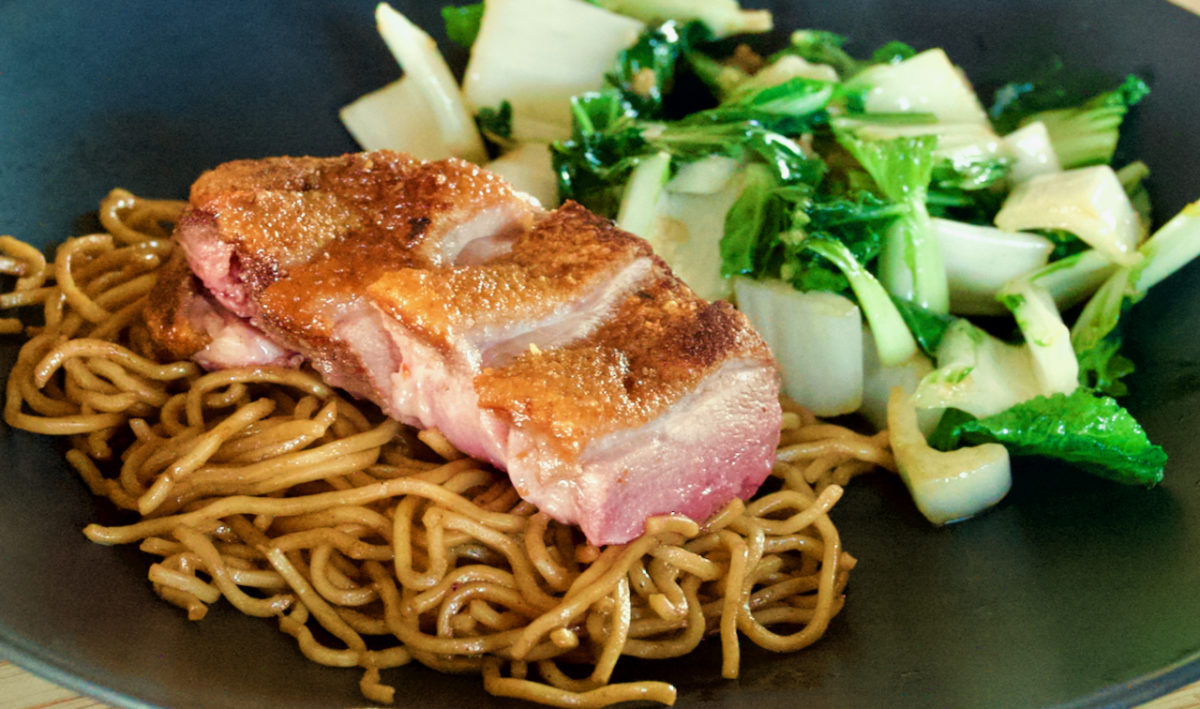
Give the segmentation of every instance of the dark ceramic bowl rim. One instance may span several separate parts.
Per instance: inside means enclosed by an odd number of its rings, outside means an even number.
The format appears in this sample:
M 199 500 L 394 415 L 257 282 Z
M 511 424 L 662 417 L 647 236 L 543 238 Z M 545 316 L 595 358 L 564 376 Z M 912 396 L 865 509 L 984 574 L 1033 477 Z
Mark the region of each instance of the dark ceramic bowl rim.
M 30 644 L 7 624 L 0 622 L 0 656 L 6 656 L 16 664 L 62 685 L 116 705 L 135 707 L 155 707 L 160 705 L 135 698 L 78 674 L 49 648 Z M 1077 698 L 1065 700 L 1060 706 L 1085 707 L 1134 704 L 1143 702 L 1200 679 L 1200 650 L 1159 669 L 1143 673 L 1126 681 L 1112 683 L 1089 692 Z M 364 15 L 362 21 L 370 32 L 369 19 Z M 1190 471 L 1194 480 L 1198 471 Z M 747 0 L 743 3 L 749 6 L 755 4 Z M 273 632 L 268 628 L 264 627 L 263 633 Z M 729 690 L 730 695 L 736 694 L 736 690 Z M 347 698 L 354 701 L 357 696 Z

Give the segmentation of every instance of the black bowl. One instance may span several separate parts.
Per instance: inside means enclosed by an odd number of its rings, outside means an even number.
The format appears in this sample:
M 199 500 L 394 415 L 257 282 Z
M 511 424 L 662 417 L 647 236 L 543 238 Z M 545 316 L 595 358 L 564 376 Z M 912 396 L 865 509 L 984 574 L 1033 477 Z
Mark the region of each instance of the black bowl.
M 741 680 L 719 680 L 719 651 L 707 646 L 685 661 L 627 664 L 624 674 L 665 678 L 681 687 L 681 704 L 765 706 L 1125 704 L 1147 699 L 1200 677 L 1200 339 L 1200 268 L 1192 266 L 1166 282 L 1135 310 L 1129 340 L 1138 368 L 1128 406 L 1171 456 L 1165 483 L 1152 490 L 1125 488 L 1055 467 L 1021 460 L 1011 496 L 979 520 L 933 529 L 916 514 L 897 480 L 880 475 L 853 483 L 836 515 L 847 548 L 860 558 L 844 610 L 818 645 L 792 657 L 747 650 Z M 224 160 L 280 154 L 335 154 L 356 148 L 335 117 L 338 107 L 396 77 L 396 67 L 374 31 L 371 2 L 109 3 L 8 1 L 0 4 L 0 229 L 45 246 L 92 228 L 97 201 L 115 185 L 149 196 L 184 196 L 197 173 Z M 110 518 L 63 463 L 60 442 L 6 429 L 0 435 L 0 653 L 35 672 L 114 704 L 213 707 L 271 706 L 318 707 L 358 705 L 357 672 L 312 666 L 270 622 L 246 618 L 221 605 L 199 624 L 155 598 L 145 578 L 147 562 L 135 549 L 93 546 L 79 532 L 88 521 Z M 850 35 L 860 55 L 895 37 L 921 48 L 941 45 L 975 80 L 985 100 L 1004 81 L 1032 76 L 1061 59 L 1063 80 L 1092 88 L 1138 71 L 1155 90 L 1134 112 L 1120 154 L 1149 162 L 1159 222 L 1199 195 L 1200 132 L 1192 128 L 1200 109 L 1200 19 L 1161 0 L 1091 0 L 1075 2 L 924 0 L 774 3 L 778 27 L 822 27 Z M 503 705 L 484 696 L 478 679 L 448 677 L 416 667 L 384 673 L 399 686 L 398 703 L 428 706 Z M 395 4 L 442 39 L 436 4 L 414 1 Z M 8 371 L 16 353 L 14 337 L 0 344 L 0 371 Z M 461 66 L 466 53 L 447 46 L 450 61 Z M 783 44 L 786 31 L 765 40 Z

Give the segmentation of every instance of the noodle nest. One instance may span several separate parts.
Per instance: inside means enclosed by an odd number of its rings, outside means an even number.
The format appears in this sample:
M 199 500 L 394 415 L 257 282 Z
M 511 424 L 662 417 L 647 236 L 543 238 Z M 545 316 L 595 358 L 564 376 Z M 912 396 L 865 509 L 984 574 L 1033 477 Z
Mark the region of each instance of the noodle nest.
M 141 315 L 157 273 L 175 247 L 169 233 L 184 203 L 142 199 L 116 189 L 99 206 L 105 232 L 68 239 L 49 263 L 38 249 L 9 236 L 0 237 L 0 273 L 15 277 L 11 292 L 0 292 L 0 308 L 41 307 L 45 324 L 33 327 L 14 317 L 0 318 L 0 333 L 27 335 L 6 384 L 5 422 L 27 431 L 69 437 L 66 459 L 94 493 L 131 514 L 127 526 L 88 525 L 83 533 L 98 544 L 136 544 L 154 559 L 147 574 L 157 594 L 198 621 L 221 597 L 247 615 L 273 618 L 307 658 L 322 665 L 361 668 L 360 690 L 370 702 L 390 703 L 395 695 L 380 671 L 414 662 L 443 671 L 480 673 L 487 692 L 558 706 L 591 707 L 632 700 L 674 703 L 676 688 L 659 681 L 610 682 L 619 657 L 668 658 L 689 654 L 708 635 L 719 635 L 723 677 L 738 676 L 741 637 L 774 652 L 796 651 L 818 640 L 840 608 L 854 558 L 843 549 L 829 513 L 850 477 L 876 468 L 895 469 L 884 432 L 870 437 L 819 420 L 787 401 L 775 477 L 747 504 L 737 499 L 704 524 L 672 516 L 651 519 L 643 536 L 626 544 L 598 548 L 520 499 L 504 474 L 459 453 L 436 430 L 413 431 L 327 386 L 311 371 L 276 368 L 237 369 L 206 373 L 192 362 L 156 362 Z

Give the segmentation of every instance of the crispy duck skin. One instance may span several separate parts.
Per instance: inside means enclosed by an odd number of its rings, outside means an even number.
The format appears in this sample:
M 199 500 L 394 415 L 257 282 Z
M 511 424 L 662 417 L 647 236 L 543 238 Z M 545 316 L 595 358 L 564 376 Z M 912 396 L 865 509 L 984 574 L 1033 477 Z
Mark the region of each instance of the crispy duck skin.
M 649 515 L 677 513 L 702 521 L 734 497 L 751 495 L 770 472 L 779 435 L 778 376 L 770 353 L 743 316 L 725 302 L 708 303 L 694 295 L 642 241 L 572 202 L 549 214 L 495 176 L 459 160 L 424 163 L 396 153 L 376 152 L 329 158 L 276 158 L 228 163 L 200 176 L 175 234 L 199 283 L 177 269 L 166 272 L 146 317 L 152 335 L 171 355 L 189 354 L 211 369 L 239 365 L 235 341 L 272 342 L 284 362 L 308 361 L 329 383 L 376 402 L 391 416 L 411 425 L 436 428 L 461 450 L 507 470 L 520 495 L 559 520 L 580 526 L 593 544 L 622 543 L 640 534 Z

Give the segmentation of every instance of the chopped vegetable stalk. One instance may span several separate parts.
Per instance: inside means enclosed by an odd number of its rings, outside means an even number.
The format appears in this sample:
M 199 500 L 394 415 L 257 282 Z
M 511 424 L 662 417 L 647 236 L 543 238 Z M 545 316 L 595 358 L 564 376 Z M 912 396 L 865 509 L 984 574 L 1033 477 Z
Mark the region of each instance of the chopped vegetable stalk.
M 810 238 L 804 242 L 805 247 L 817 253 L 835 264 L 847 278 L 873 333 L 880 362 L 885 366 L 897 365 L 911 358 L 917 352 L 917 345 L 895 305 L 884 289 L 867 270 L 860 265 L 846 246 L 840 242 L 828 239 Z
M 1034 229 L 1060 229 L 1070 232 L 1118 264 L 1131 266 L 1137 259 L 1136 248 L 1139 237 L 1139 224 L 1137 215 L 1112 168 L 1105 166 L 1095 166 L 1036 176 L 1016 186 L 995 218 L 996 225 L 1007 232 Z
M 896 220 L 889 230 L 880 259 L 882 276 L 891 293 L 912 300 L 932 312 L 949 313 L 949 300 L 948 283 L 939 246 L 929 227 L 930 218 L 924 205 L 913 203 L 911 212 Z
M 1128 266 L 1117 269 L 1101 286 L 1088 301 L 1080 313 L 1071 330 L 1072 345 L 1077 353 L 1083 353 L 1098 345 L 1116 326 L 1126 303 L 1133 294 L 1130 283 L 1132 271 Z
M 862 402 L 863 386 L 862 318 L 859 308 L 847 298 L 827 292 L 802 292 L 781 281 L 737 278 L 733 282 L 739 309 L 746 315 L 771 349 L 779 364 L 785 394 L 820 416 L 836 416 L 856 411 Z
M 1152 208 L 1150 196 L 1145 184 L 1150 172 L 1148 167 L 1144 162 L 1134 161 L 1117 170 L 1117 176 L 1122 186 L 1138 214 L 1141 236 L 1143 240 L 1149 235 L 1152 224 Z
M 1047 290 L 1060 311 L 1066 311 L 1085 301 L 1120 267 L 1093 248 L 1088 249 L 1048 264 L 1028 275 L 1028 280 Z
M 1071 335 L 1050 295 L 1044 288 L 1034 285 L 1024 278 L 1017 278 L 1004 287 L 997 298 L 1011 311 L 1024 336 L 1032 357 L 1035 374 L 1044 394 L 1069 393 L 1078 386 L 1079 364 L 1072 348 Z
M 726 218 L 742 191 L 743 180 L 740 172 L 734 174 L 719 191 L 709 194 L 695 194 L 670 192 L 672 182 L 667 184 L 667 191 L 659 201 L 658 221 L 649 240 L 656 253 L 670 265 L 673 271 L 701 297 L 710 301 L 729 297 L 732 288 L 730 279 L 723 277 L 720 244 L 725 232 Z
M 1077 107 L 1042 111 L 1026 118 L 1023 123 L 1039 121 L 1045 124 L 1058 159 L 1064 169 L 1110 163 L 1117 144 L 1120 125 L 1129 108 L 1136 104 L 1149 93 L 1149 88 L 1139 77 L 1131 75 L 1115 90 L 1098 95 Z
M 794 78 L 803 78 L 833 83 L 838 81 L 837 71 L 827 64 L 813 64 L 801 57 L 793 54 L 788 54 L 780 57 L 746 79 L 744 83 L 737 86 L 738 91 L 750 89 L 763 88 L 780 84 Z
M 437 159 L 458 157 L 477 163 L 486 162 L 487 155 L 472 116 L 466 109 L 456 81 L 432 39 L 389 5 L 382 3 L 375 8 L 378 29 L 389 49 L 405 72 L 404 77 L 382 89 L 362 97 L 341 110 L 340 118 L 359 144 L 366 150 L 391 149 L 410 153 L 421 159 Z
M 666 189 L 671 192 L 685 194 L 711 194 L 721 191 L 727 184 L 739 167 L 739 161 L 733 158 L 719 155 L 714 155 L 678 166 L 674 177 L 667 183 Z
M 888 404 L 888 422 L 889 438 L 899 472 L 921 513 L 934 525 L 942 525 L 972 516 L 998 503 L 1011 488 L 1011 468 L 1007 449 L 1000 444 L 991 443 L 945 452 L 931 449 L 918 427 L 916 412 L 909 398 L 899 386 L 892 391 Z
M 790 46 L 775 55 L 771 60 L 789 54 L 794 54 L 812 63 L 832 66 L 842 79 L 846 79 L 860 71 L 866 64 L 851 57 L 842 47 L 847 38 L 832 32 L 805 29 L 794 31 L 790 38 Z
M 641 157 L 631 175 L 622 197 L 617 219 L 617 227 L 644 238 L 650 238 L 655 227 L 658 204 L 670 175 L 671 157 L 667 152 L 659 152 L 652 155 Z
M 955 167 L 1001 158 L 1003 149 L 1002 141 L 988 126 L 975 123 L 949 123 L 937 121 L 933 114 L 927 114 L 932 121 L 918 120 L 901 120 L 902 116 L 909 115 L 915 118 L 925 114 L 872 114 L 868 113 L 836 118 L 835 125 L 839 130 L 852 130 L 857 137 L 869 140 L 882 140 L 927 135 L 935 136 L 937 141 L 932 154 L 937 161 L 949 161 Z
M 1062 168 L 1055 152 L 1046 125 L 1040 121 L 1034 121 L 1003 137 L 1004 147 L 1013 160 L 1011 167 L 1010 178 L 1015 185 L 1037 175 L 1060 172 Z
M 435 160 L 456 156 L 456 148 L 444 143 L 441 128 L 428 109 L 424 92 L 407 76 L 357 99 L 339 111 L 339 118 L 361 148 L 365 150 L 394 150 L 408 153 L 420 159 Z
M 992 315 L 1004 313 L 1004 308 L 996 301 L 996 296 L 1007 282 L 1045 266 L 1053 245 L 1047 238 L 1038 235 L 1022 232 L 1008 232 L 990 227 L 937 218 L 931 220 L 932 231 L 938 241 L 945 265 L 950 293 L 950 310 L 956 313 L 977 315 L 982 314 Z
M 887 404 L 892 388 L 900 386 L 907 395 L 912 395 L 922 380 L 934 369 L 932 361 L 919 351 L 911 359 L 896 365 L 885 367 L 880 363 L 870 330 L 863 329 L 863 373 L 862 404 L 858 411 L 872 426 L 879 430 L 887 428 Z M 937 408 L 919 408 L 917 412 L 919 427 L 923 433 L 930 433 L 936 426 L 944 410 Z
M 1027 345 L 1010 345 L 995 338 L 961 318 L 950 325 L 943 337 L 937 353 L 937 369 L 924 378 L 914 394 L 914 401 L 921 408 L 957 408 L 978 417 L 989 416 L 1041 394 L 1041 385 L 1036 376 L 1031 353 Z
M 1139 253 L 1145 258 L 1141 265 L 1135 269 L 1133 287 L 1138 293 L 1143 293 L 1200 255 L 1200 201 L 1190 204 L 1158 230 L 1139 249 Z
M 592 0 L 598 5 L 612 11 L 650 23 L 666 20 L 688 21 L 697 20 L 705 24 L 716 38 L 737 34 L 769 32 L 773 26 L 772 14 L 766 10 L 742 10 L 736 0 Z
M 642 23 L 578 0 L 488 0 L 478 36 L 473 46 L 466 70 L 463 88 L 467 103 L 474 107 L 495 106 L 508 99 L 513 109 L 513 138 L 519 141 L 546 141 L 566 139 L 571 133 L 570 97 L 601 88 L 617 54 L 635 43 L 643 29 Z
M 1093 249 L 1089 249 L 1052 262 L 1028 275 L 1030 282 L 1044 289 L 1051 295 L 1060 311 L 1065 311 L 1080 303 L 1093 294 L 1118 267 L 1104 255 Z
M 906 212 L 892 223 L 880 259 L 880 277 L 889 292 L 936 313 L 947 313 L 949 308 L 949 295 L 945 269 L 938 243 L 930 228 L 930 220 L 925 201 L 933 164 L 932 153 L 937 141 L 933 136 L 904 137 L 878 141 L 864 140 L 847 133 L 837 133 L 838 140 L 863 166 L 887 198 L 906 207 Z
M 855 114 L 832 119 L 835 130 L 841 132 L 852 132 L 858 139 L 881 140 L 928 135 L 936 137 L 937 143 L 933 151 L 934 163 L 933 177 L 935 184 L 967 190 L 977 190 L 989 186 L 1008 174 L 1010 159 L 1005 155 L 1001 140 L 988 126 L 975 123 L 939 123 L 933 114 L 893 113 L 889 114 Z
M 515 188 L 535 197 L 544 208 L 551 209 L 556 208 L 561 201 L 558 195 L 557 177 L 552 167 L 550 151 L 547 145 L 540 143 L 523 143 L 485 166 L 486 168 L 505 178 Z
M 728 96 L 736 87 L 748 79 L 750 75 L 738 67 L 722 62 L 700 51 L 691 51 L 686 54 L 685 58 L 694 74 L 708 87 L 715 97 L 722 100 Z
M 952 64 L 942 49 L 930 49 L 898 63 L 875 65 L 859 73 L 848 85 L 865 89 L 864 104 L 866 112 L 924 112 L 934 114 L 941 123 L 972 123 L 990 127 L 986 112 L 962 72 Z
M 977 420 L 959 415 L 957 422 L 944 420 L 935 437 L 951 445 L 992 442 L 1001 443 L 1014 455 L 1035 455 L 1064 461 L 1093 474 L 1125 484 L 1151 486 L 1161 481 L 1167 457 L 1161 447 L 1151 443 L 1137 421 L 1113 399 L 1080 388 L 1068 395 L 1039 396 L 991 416 Z
M 1200 203 L 1192 203 L 1170 220 L 1137 249 L 1140 260 L 1136 266 L 1118 269 L 1102 285 L 1084 307 L 1072 329 L 1072 341 L 1077 353 L 1081 354 L 1097 346 L 1115 328 L 1123 310 L 1129 305 L 1141 299 L 1149 289 L 1200 255 Z

